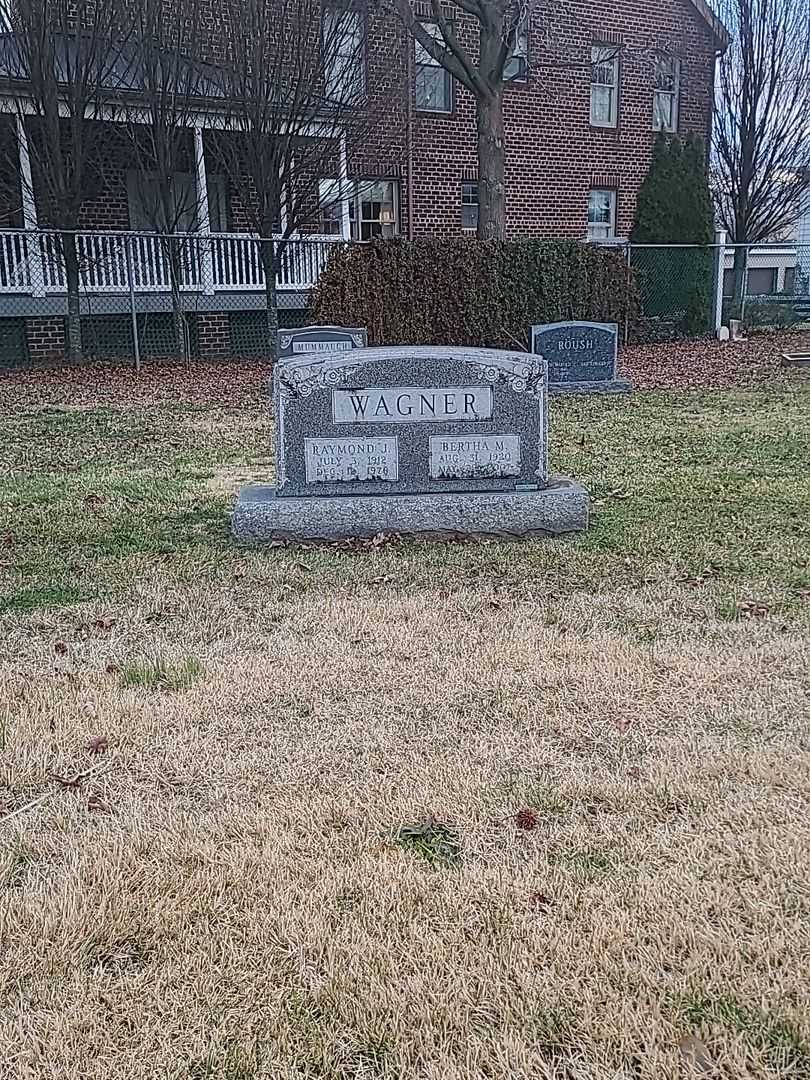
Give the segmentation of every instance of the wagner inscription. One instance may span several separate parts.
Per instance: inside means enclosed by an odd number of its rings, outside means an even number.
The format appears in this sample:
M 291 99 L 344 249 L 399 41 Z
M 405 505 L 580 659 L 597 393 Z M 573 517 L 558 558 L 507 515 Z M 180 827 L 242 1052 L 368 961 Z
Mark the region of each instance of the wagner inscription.
M 520 475 L 521 468 L 520 437 L 515 435 L 493 435 L 470 438 L 443 435 L 430 437 L 429 444 L 430 479 L 480 479 L 490 477 L 511 477 Z
M 363 439 L 305 438 L 304 443 L 306 483 L 323 483 L 385 481 L 393 482 L 398 480 L 398 450 L 396 437 Z
M 450 388 L 418 387 L 397 387 L 384 388 L 336 389 L 332 391 L 332 410 L 334 423 L 405 423 L 447 421 L 456 422 L 488 420 L 492 415 L 493 403 L 493 387 L 471 386 Z

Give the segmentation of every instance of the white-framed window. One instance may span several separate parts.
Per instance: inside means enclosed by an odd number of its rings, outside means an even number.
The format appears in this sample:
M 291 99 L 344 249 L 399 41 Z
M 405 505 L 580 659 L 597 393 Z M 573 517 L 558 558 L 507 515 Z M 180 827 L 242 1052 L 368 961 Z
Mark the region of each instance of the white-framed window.
M 362 100 L 365 94 L 365 30 L 363 17 L 360 12 L 343 9 L 333 8 L 324 10 L 322 22 L 322 49 L 327 97 L 333 102 L 347 104 Z
M 461 228 L 466 231 L 476 231 L 478 226 L 479 204 L 479 186 L 477 181 L 464 181 L 461 185 Z
M 679 98 L 681 65 L 679 59 L 669 56 L 658 56 L 655 62 L 655 76 L 653 115 L 653 129 L 657 131 L 675 132 L 678 128 Z
M 524 81 L 528 75 L 528 20 L 523 19 L 517 29 L 514 47 L 504 67 L 504 81 Z
M 453 87 L 451 74 L 415 40 L 415 103 L 418 111 L 449 113 L 453 111 Z M 438 25 L 433 23 L 422 23 L 424 29 L 435 39 L 441 41 L 441 33 Z
M 348 203 L 350 236 L 355 241 L 367 241 L 377 237 L 393 237 L 399 233 L 399 198 L 398 183 L 394 181 L 369 179 L 349 182 L 348 189 L 343 192 Z M 326 178 L 319 183 L 320 210 L 320 231 L 327 235 L 343 235 L 343 202 L 340 181 Z
M 341 185 L 339 180 L 324 179 L 319 181 L 319 224 L 318 231 L 323 235 L 341 236 L 343 231 L 343 210 L 341 196 Z M 350 214 L 353 207 L 353 203 L 350 197 L 349 202 Z
M 127 188 L 130 228 L 136 231 L 177 232 L 191 232 L 199 229 L 199 203 L 196 184 L 196 177 L 188 173 L 175 173 L 172 179 L 168 202 L 168 213 L 161 196 L 156 175 L 129 169 L 127 173 Z M 224 176 L 210 173 L 207 177 L 207 192 L 210 229 L 213 233 L 226 231 L 226 192 Z
M 617 127 L 618 117 L 619 67 L 619 47 L 614 45 L 592 46 L 591 60 L 590 122 L 593 126 L 604 127 Z
M 615 236 L 616 214 L 616 191 L 608 189 L 593 189 L 589 192 L 588 203 L 587 228 L 587 240 L 594 241 L 609 239 Z

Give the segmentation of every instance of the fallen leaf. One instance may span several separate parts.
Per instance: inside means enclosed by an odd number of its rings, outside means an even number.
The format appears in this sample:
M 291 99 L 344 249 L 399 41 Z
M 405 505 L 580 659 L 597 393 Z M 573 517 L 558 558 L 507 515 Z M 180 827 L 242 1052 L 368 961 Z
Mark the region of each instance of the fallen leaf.
M 105 667 L 105 672 L 108 674 L 117 674 L 120 670 L 119 666 L 111 661 Z
M 84 503 L 87 508 L 94 509 L 99 507 L 105 503 L 105 498 L 95 493 L 90 493 L 84 497 Z
M 107 616 L 103 616 L 94 620 L 93 627 L 99 630 L 106 631 L 110 629 L 114 626 L 116 621 L 114 618 Z
M 89 810 L 106 813 L 111 813 L 111 807 L 96 794 L 94 793 L 89 796 L 87 804 Z
M 760 618 L 765 617 L 769 614 L 770 609 L 766 604 L 752 600 L 748 600 L 737 603 L 737 610 L 740 615 L 750 618 Z
M 551 898 L 543 892 L 535 891 L 530 894 L 529 898 L 529 902 L 532 907 L 539 908 L 549 907 L 553 902 Z
M 81 783 L 81 773 L 71 778 L 62 776 L 51 771 L 50 771 L 47 776 L 65 788 L 75 790 L 79 788 Z
M 108 740 L 106 736 L 100 735 L 96 735 L 91 737 L 86 745 L 86 748 L 89 753 L 93 755 L 97 755 L 103 753 L 108 747 Z
M 536 811 L 530 808 L 523 808 L 515 814 L 515 823 L 518 828 L 527 831 L 533 830 L 537 827 L 539 819 Z
M 714 1071 L 714 1065 L 709 1051 L 704 1042 L 696 1036 L 686 1035 L 679 1040 L 679 1049 L 682 1060 L 694 1071 L 702 1075 L 711 1075 Z
M 53 647 L 56 654 L 62 656 L 66 655 L 68 652 L 68 647 L 66 643 L 62 641 L 55 642 Z
M 640 769 L 636 766 L 631 766 L 626 770 L 626 774 L 629 778 L 636 779 L 642 779 L 642 774 Z
M 0 543 L 2 546 L 9 547 L 14 545 L 15 541 L 14 535 L 10 532 L 5 532 L 0 538 Z

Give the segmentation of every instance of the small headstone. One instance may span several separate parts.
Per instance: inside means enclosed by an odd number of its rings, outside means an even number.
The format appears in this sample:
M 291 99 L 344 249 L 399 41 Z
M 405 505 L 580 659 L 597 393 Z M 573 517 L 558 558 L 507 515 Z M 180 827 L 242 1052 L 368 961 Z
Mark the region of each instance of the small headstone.
M 345 328 L 334 326 L 308 326 L 295 329 L 284 329 L 279 332 L 279 358 L 294 357 L 305 353 L 335 351 L 342 351 L 367 347 L 367 331 L 363 328 Z
M 591 322 L 574 321 L 531 326 L 532 353 L 545 357 L 548 365 L 549 390 L 551 394 L 574 393 L 619 393 L 631 390 L 630 383 L 618 377 L 618 326 L 614 323 L 607 324 Z
M 545 360 L 525 353 L 445 347 L 400 347 L 290 355 L 280 360 L 273 373 L 276 423 L 277 488 L 247 488 L 240 496 L 233 518 L 234 533 L 244 539 L 332 539 L 388 533 L 446 535 L 508 535 L 553 534 L 585 528 L 588 514 L 588 494 L 570 479 L 549 477 L 547 437 L 547 376 Z

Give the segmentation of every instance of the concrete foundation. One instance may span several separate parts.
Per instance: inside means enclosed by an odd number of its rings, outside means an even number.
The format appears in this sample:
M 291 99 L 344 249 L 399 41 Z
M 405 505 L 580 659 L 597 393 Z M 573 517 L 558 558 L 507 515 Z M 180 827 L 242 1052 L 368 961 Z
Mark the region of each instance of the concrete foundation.
M 548 485 L 538 490 L 483 493 L 469 492 L 362 496 L 300 497 L 277 496 L 273 487 L 249 486 L 240 492 L 232 517 L 232 532 L 239 541 L 258 542 L 277 540 L 335 540 L 374 536 L 380 533 L 441 538 L 454 537 L 500 537 L 553 536 L 583 530 L 588 526 L 589 495 L 579 483 L 564 477 L 553 477 Z

